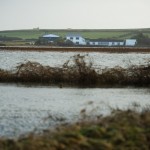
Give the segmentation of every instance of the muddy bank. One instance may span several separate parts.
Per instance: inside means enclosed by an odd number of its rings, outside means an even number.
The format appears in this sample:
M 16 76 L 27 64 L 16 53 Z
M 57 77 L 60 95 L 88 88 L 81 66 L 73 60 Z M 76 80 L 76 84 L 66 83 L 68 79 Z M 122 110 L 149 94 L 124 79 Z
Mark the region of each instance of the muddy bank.
M 148 47 L 58 47 L 42 46 L 44 47 L 40 46 L 0 46 L 0 50 L 4 50 L 19 51 L 53 51 L 58 52 L 56 51 L 61 52 L 59 51 L 68 52 L 76 52 L 74 51 L 81 52 L 104 52 L 117 53 L 121 53 L 138 52 L 144 52 L 148 53 L 150 52 L 150 48 Z
M 19 65 L 13 72 L 11 71 L 0 70 L 0 82 L 29 82 L 40 83 L 57 84 L 61 86 L 63 86 L 63 84 L 73 85 L 90 86 L 119 85 L 123 85 L 144 86 L 149 86 L 150 84 L 150 67 L 149 62 L 147 65 L 131 66 L 127 69 L 117 66 L 113 68 L 109 69 L 105 68 L 106 69 L 99 69 L 95 70 L 92 66 L 92 62 L 86 62 L 85 57 L 86 59 L 86 56 L 82 56 L 78 54 L 78 55 L 73 56 L 71 60 L 66 61 L 61 67 L 56 67 L 44 66 L 39 63 L 35 62 L 29 62 L 22 64 Z

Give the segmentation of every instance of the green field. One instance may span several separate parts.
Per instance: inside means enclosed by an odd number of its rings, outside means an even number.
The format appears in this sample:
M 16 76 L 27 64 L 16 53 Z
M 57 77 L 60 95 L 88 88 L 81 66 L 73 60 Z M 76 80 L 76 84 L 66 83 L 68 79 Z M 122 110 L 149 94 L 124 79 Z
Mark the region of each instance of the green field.
M 89 38 L 93 39 L 100 38 L 104 38 L 125 39 L 130 38 L 137 34 L 138 32 L 142 32 L 144 34 L 149 36 L 150 38 L 150 28 L 146 29 L 117 29 L 112 30 L 112 29 L 107 30 L 103 30 L 95 29 L 97 30 L 91 29 L 88 30 L 84 29 L 76 30 L 71 29 L 61 30 L 43 29 L 35 30 L 36 29 L 24 30 L 14 30 L 4 31 L 0 31 L 0 36 L 16 37 L 24 39 L 37 39 L 41 36 L 45 34 L 55 34 L 64 37 L 69 33 L 73 33 L 82 35 L 85 38 Z

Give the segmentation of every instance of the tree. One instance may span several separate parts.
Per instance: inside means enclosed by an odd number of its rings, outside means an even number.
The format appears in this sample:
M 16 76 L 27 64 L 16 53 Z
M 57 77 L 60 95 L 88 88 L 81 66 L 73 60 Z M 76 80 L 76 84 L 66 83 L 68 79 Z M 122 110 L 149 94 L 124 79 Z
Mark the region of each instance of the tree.
M 150 39 L 146 34 L 145 36 L 142 32 L 138 32 L 134 37 L 131 37 L 137 39 L 137 44 L 140 46 L 150 46 Z

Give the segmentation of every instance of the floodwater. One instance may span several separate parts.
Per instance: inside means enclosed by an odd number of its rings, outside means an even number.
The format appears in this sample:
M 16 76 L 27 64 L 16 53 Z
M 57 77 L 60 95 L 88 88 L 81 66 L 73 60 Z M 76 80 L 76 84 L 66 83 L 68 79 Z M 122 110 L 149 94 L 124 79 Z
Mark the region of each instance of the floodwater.
M 91 116 L 96 115 L 103 114 L 107 114 L 110 112 L 110 108 L 119 108 L 124 109 L 130 107 L 133 103 L 137 105 L 138 103 L 140 109 L 146 106 L 150 105 L 150 88 L 130 88 L 132 87 L 124 88 L 77 88 L 65 87 L 61 88 L 52 86 L 38 86 L 28 85 L 28 86 L 13 84 L 2 84 L 1 82 L 0 87 L 0 137 L 16 137 L 30 132 L 34 130 L 39 131 L 48 127 L 55 127 L 63 123 L 70 123 L 75 122 L 82 118 L 81 110 L 86 109 L 86 115 L 90 114 Z M 52 67 L 60 67 L 68 60 L 80 52 L 24 52 L 20 52 L 0 51 L 0 69 L 10 70 L 14 70 L 16 66 L 20 64 L 29 61 L 38 62 L 44 65 L 48 65 Z M 91 53 L 79 53 L 82 55 L 89 54 L 90 59 L 93 63 L 93 67 L 98 68 L 111 68 L 117 66 L 126 68 L 132 65 L 142 65 L 150 63 L 150 54 L 146 53 L 126 53 L 122 54 L 112 53 L 98 53 L 95 52 Z
M 107 114 L 110 112 L 110 108 L 119 108 L 124 109 L 130 107 L 133 103 L 140 105 L 140 108 L 150 105 L 150 89 L 146 88 L 63 88 L 47 86 L 34 86 L 12 85 L 0 84 L 0 136 L 9 137 L 19 136 L 20 135 L 25 134 L 36 129 L 38 131 L 44 129 L 48 127 L 56 127 L 56 125 L 60 125 L 62 123 L 68 123 L 75 122 L 80 119 L 81 119 L 82 115 L 80 113 L 81 110 L 86 109 L 86 113 L 92 115 Z
M 150 63 L 150 53 L 122 53 L 124 54 L 118 53 L 102 53 L 94 52 L 90 53 L 78 52 L 27 52 L 19 51 L 21 52 L 16 51 L 12 52 L 13 51 L 0 51 L 0 69 L 11 70 L 15 69 L 15 67 L 22 63 L 24 63 L 28 61 L 31 61 L 40 63 L 43 65 L 47 65 L 53 67 L 57 67 L 62 66 L 68 59 L 69 61 L 71 57 L 77 54 L 85 55 L 88 54 L 90 59 L 91 62 L 92 60 L 93 66 L 93 67 L 98 68 L 106 68 L 104 67 L 111 68 L 117 66 L 124 67 L 124 68 L 128 67 L 132 65 L 143 65 L 148 63 L 149 61 Z

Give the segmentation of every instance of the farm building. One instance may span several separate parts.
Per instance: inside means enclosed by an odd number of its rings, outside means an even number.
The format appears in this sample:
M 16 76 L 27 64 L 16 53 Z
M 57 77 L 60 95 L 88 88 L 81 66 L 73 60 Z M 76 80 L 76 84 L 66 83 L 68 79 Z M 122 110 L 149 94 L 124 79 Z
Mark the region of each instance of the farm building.
M 112 40 L 98 39 L 89 39 L 91 40 L 87 40 L 87 45 L 94 46 L 123 46 L 124 45 L 124 41 L 120 40 Z
M 52 34 L 47 34 L 49 35 L 44 35 L 41 37 L 40 38 L 40 39 L 44 39 L 48 41 L 49 42 L 53 42 L 60 38 L 60 36 Z
M 56 41 L 61 38 L 60 36 L 52 34 L 49 34 L 45 35 L 41 36 L 43 37 L 39 37 L 38 41 L 35 42 L 38 44 L 44 45 L 51 44 L 52 44 Z
M 125 42 L 125 46 L 135 46 L 137 44 L 137 40 L 135 39 L 126 39 Z
M 81 35 L 73 34 L 69 34 L 66 36 L 66 40 L 70 40 L 71 41 L 76 45 L 86 45 L 86 41 Z

